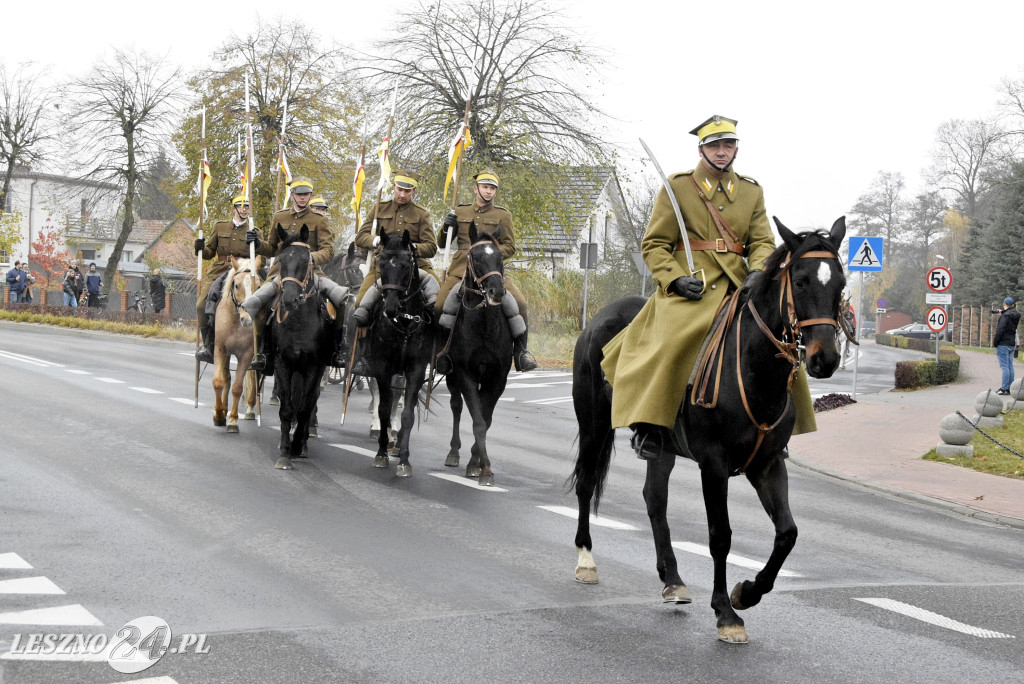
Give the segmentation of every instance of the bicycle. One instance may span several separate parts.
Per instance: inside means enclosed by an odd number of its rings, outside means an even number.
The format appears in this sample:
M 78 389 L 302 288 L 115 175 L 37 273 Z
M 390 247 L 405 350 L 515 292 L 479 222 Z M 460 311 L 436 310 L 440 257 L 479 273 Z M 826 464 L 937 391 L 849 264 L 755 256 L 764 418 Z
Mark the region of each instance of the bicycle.
M 134 311 L 141 315 L 145 313 L 146 307 L 146 296 L 140 292 L 133 292 L 129 294 L 133 300 L 131 304 L 127 307 L 127 311 Z

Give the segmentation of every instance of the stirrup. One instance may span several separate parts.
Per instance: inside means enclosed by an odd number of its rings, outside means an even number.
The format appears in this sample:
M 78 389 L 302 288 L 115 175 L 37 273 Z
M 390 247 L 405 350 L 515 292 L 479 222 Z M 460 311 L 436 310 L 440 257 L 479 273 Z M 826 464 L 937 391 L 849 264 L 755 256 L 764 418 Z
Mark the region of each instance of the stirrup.
M 453 369 L 453 364 L 450 355 L 446 353 L 437 357 L 434 362 L 434 368 L 435 372 L 444 375 L 450 374 Z
M 638 459 L 645 460 L 654 460 L 660 457 L 664 450 L 664 442 L 665 430 L 659 426 L 652 425 L 644 428 L 635 428 L 630 440 L 631 445 L 635 452 Z
M 250 364 L 250 368 L 258 372 L 263 372 L 266 367 L 266 358 L 265 354 L 259 353 L 255 353 Z
M 527 372 L 535 370 L 538 366 L 535 358 L 532 353 L 525 349 L 518 352 L 514 355 L 514 363 L 515 367 L 518 372 Z
M 339 349 L 332 354 L 329 365 L 334 368 L 345 368 L 347 365 L 346 355 L 343 349 Z
M 205 346 L 201 346 L 195 353 L 195 358 L 199 361 L 207 363 L 213 363 L 214 360 L 212 351 Z

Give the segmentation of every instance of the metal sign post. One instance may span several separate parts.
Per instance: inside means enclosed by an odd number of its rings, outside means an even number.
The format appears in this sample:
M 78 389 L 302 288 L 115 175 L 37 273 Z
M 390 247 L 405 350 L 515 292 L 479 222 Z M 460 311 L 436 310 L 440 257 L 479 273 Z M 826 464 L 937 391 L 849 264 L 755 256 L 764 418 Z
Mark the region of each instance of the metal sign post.
M 856 339 L 859 345 L 864 318 L 862 305 L 864 280 L 863 279 L 864 272 L 881 272 L 883 267 L 884 241 L 882 237 L 851 236 L 848 240 L 848 263 L 847 267 L 850 272 L 859 272 L 860 276 L 858 284 L 857 309 L 860 313 L 860 318 L 856 327 Z M 856 399 L 856 393 L 860 355 L 858 351 L 854 364 L 852 398 Z

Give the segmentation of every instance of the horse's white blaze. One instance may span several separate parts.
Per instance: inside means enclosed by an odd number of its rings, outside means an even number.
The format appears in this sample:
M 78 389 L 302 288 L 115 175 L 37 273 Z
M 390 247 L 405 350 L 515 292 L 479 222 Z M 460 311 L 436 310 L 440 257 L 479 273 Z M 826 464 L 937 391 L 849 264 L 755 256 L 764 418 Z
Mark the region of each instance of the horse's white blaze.
M 591 552 L 585 548 L 577 547 L 578 555 L 578 568 L 594 569 L 596 566 Z
M 827 286 L 832 277 L 832 272 L 828 263 L 822 262 L 819 266 L 817 274 L 818 279 L 822 284 L 823 286 Z
M 493 254 L 495 250 L 494 249 L 491 245 L 485 245 L 484 250 L 485 254 L 489 255 Z

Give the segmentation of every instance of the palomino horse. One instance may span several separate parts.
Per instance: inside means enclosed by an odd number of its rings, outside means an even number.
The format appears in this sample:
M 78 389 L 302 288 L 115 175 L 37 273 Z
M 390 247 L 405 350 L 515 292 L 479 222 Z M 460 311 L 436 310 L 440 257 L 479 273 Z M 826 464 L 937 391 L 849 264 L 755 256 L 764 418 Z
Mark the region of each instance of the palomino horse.
M 256 384 L 246 376 L 254 353 L 253 342 L 253 328 L 241 325 L 239 314 L 241 304 L 262 282 L 256 273 L 262 265 L 263 257 L 257 257 L 255 266 L 247 259 L 237 259 L 231 256 L 231 268 L 225 280 L 224 290 L 216 309 L 213 384 L 215 396 L 214 425 L 221 426 L 227 425 L 227 433 L 238 433 L 238 411 L 241 394 L 245 391 L 247 409 L 243 419 L 255 420 Z M 233 354 L 236 360 L 236 371 L 234 383 L 231 382 L 230 359 Z M 229 385 L 233 399 L 230 413 L 226 413 Z
M 274 466 L 279 469 L 292 469 L 291 459 L 301 456 L 309 435 L 310 422 L 315 410 L 321 387 L 320 381 L 333 349 L 333 323 L 328 319 L 324 304 L 314 287 L 313 265 L 307 240 L 309 235 L 308 227 L 303 225 L 298 234 L 289 237 L 281 227 L 277 227 L 281 244 L 277 259 L 280 266 L 281 287 L 272 331 L 275 350 L 275 382 L 281 385 L 279 411 L 281 434 L 278 462 Z
M 471 223 L 469 229 L 470 245 L 466 274 L 462 284 L 461 305 L 452 333 L 450 344 L 452 370 L 445 378 L 451 395 L 450 404 L 453 415 L 453 428 L 450 449 L 445 462 L 446 467 L 459 466 L 460 422 L 464 399 L 472 419 L 474 442 L 466 472 L 466 477 L 478 477 L 481 486 L 493 486 L 494 478 L 486 448 L 486 435 L 492 421 L 493 412 L 504 389 L 512 361 L 513 348 L 507 320 L 500 304 L 506 293 L 503 260 L 496 234 L 477 233 L 475 223 Z
M 838 306 L 845 280 L 838 254 L 845 232 L 845 218 L 838 219 L 827 236 L 821 232 L 795 234 L 775 219 L 784 244 L 766 260 L 763 276 L 749 290 L 737 294 L 737 313 L 724 333 L 717 362 L 720 380 L 717 401 L 695 403 L 689 392 L 680 410 L 690 455 L 700 467 L 714 569 L 714 583 L 711 604 L 717 616 L 718 638 L 728 643 L 746 643 L 748 634 L 736 611 L 753 607 L 773 588 L 776 577 L 797 539 L 797 529 L 789 509 L 786 448 L 796 420 L 789 389 L 802 360 L 812 377 L 830 378 L 840 361 L 835 342 Z M 600 312 L 581 335 L 575 347 L 573 397 L 579 428 L 579 452 L 570 483 L 574 483 L 580 509 L 575 543 L 578 551 L 577 582 L 597 583 L 590 531 L 591 502 L 596 512 L 610 463 L 614 432 L 611 426 L 611 392 L 600 367 L 603 346 L 633 319 L 645 303 L 642 298 L 632 297 L 613 303 Z M 729 595 L 726 585 L 726 561 L 731 543 L 727 497 L 729 477 L 745 474 L 775 526 L 774 547 L 766 564 L 753 580 L 740 581 Z M 664 602 L 690 603 L 690 594 L 679 575 L 666 516 L 669 480 L 677 455 L 665 450 L 658 459 L 649 460 L 643 493 L 652 525 Z
M 419 392 L 425 380 L 425 371 L 431 355 L 433 335 L 430 319 L 431 310 L 421 289 L 414 248 L 408 230 L 401 233 L 383 236 L 383 248 L 378 260 L 379 282 L 383 296 L 371 316 L 368 333 L 363 341 L 369 345 L 365 353 L 365 362 L 369 375 L 376 380 L 380 396 L 378 415 L 382 426 L 378 439 L 378 448 L 373 466 L 383 468 L 389 465 L 388 450 L 391 409 L 393 403 L 391 379 L 397 375 L 404 378 L 404 405 L 397 443 L 399 462 L 395 472 L 398 477 L 411 477 L 409 441 L 414 422 Z

